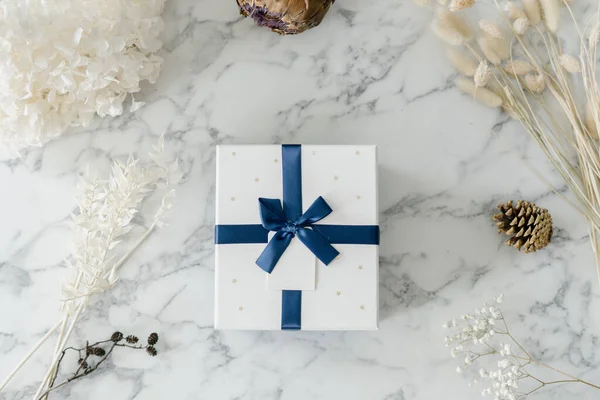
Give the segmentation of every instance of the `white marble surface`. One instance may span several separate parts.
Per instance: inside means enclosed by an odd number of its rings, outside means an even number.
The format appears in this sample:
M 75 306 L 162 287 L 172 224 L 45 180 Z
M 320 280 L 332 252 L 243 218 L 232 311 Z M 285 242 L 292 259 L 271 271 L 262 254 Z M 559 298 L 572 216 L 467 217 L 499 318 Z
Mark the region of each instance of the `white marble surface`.
M 109 159 L 148 148 L 163 131 L 168 133 L 168 146 L 182 158 L 187 180 L 179 189 L 169 225 L 155 235 L 123 269 L 117 287 L 93 301 L 74 333 L 73 344 L 106 337 L 115 329 L 144 335 L 154 330 L 162 335 L 156 359 L 119 352 L 99 373 L 57 391 L 52 398 L 125 400 L 130 399 L 348 399 L 388 400 L 477 399 L 481 396 L 455 372 L 456 363 L 444 348 L 442 322 L 502 292 L 507 299 L 503 309 L 514 331 L 537 358 L 597 382 L 600 370 L 598 285 L 584 220 L 537 178 L 534 169 L 562 189 L 561 181 L 523 130 L 498 112 L 480 107 L 451 87 L 452 72 L 443 58 L 442 48 L 427 28 L 432 14 L 405 0 L 338 0 L 322 26 L 297 37 L 279 37 L 238 17 L 234 0 L 171 0 L 166 10 L 165 65 L 160 81 L 137 98 L 149 103 L 135 114 L 98 122 L 94 128 L 65 137 L 19 160 L 0 163 L 0 378 L 4 376 L 59 317 L 60 284 L 66 270 L 62 260 L 69 251 L 69 213 L 73 211 L 77 178 L 86 164 L 105 165 Z M 223 143 L 278 143 L 283 142 L 326 144 L 378 144 L 380 161 L 381 261 L 380 331 L 370 333 L 233 332 L 213 330 L 213 212 L 215 144 Z M 496 202 L 524 197 L 550 209 L 555 221 L 556 234 L 553 244 L 540 254 L 524 255 L 504 246 L 490 219 Z M 52 342 L 47 342 L 0 396 L 3 400 L 31 398 L 49 360 Z M 596 391 L 565 384 L 537 394 L 538 399 L 598 398 Z

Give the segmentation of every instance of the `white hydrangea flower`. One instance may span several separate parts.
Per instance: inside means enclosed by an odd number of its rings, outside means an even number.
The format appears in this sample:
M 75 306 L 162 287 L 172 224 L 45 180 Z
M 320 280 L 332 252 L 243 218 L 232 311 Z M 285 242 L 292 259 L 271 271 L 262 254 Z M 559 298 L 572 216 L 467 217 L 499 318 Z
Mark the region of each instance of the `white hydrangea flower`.
M 125 0 L 80 0 L 75 8 L 70 0 L 5 0 L 0 3 L 0 141 L 15 150 L 31 146 L 39 146 L 61 135 L 70 126 L 87 126 L 96 113 L 101 117 L 120 115 L 123 111 L 123 103 L 129 94 L 140 91 L 140 81 L 156 82 L 163 59 L 156 54 L 162 45 L 158 37 L 163 28 L 162 13 L 164 0 L 129 1 Z M 133 101 L 131 110 L 139 108 L 143 104 Z

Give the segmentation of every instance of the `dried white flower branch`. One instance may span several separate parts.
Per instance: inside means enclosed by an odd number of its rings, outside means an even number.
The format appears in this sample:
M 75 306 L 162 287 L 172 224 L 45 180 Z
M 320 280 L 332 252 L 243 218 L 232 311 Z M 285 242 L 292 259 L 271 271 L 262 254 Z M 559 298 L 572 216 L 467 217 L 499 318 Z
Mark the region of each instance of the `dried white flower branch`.
M 457 372 L 463 374 L 479 365 L 478 376 L 468 384 L 472 386 L 481 383 L 485 386 L 482 390 L 482 395 L 491 395 L 497 400 L 523 400 L 533 393 L 547 386 L 562 383 L 580 383 L 596 389 L 600 387 L 571 375 L 534 359 L 515 338 L 511 333 L 499 305 L 503 300 L 503 295 L 495 298 L 492 305 L 486 304 L 481 308 L 475 309 L 473 313 L 463 315 L 448 322 L 443 327 L 451 331 L 445 338 L 446 347 L 450 348 L 450 353 L 453 358 L 462 358 L 462 363 L 457 368 Z M 532 374 L 531 370 L 533 365 L 548 369 L 566 378 L 551 381 L 545 381 Z M 487 359 L 492 361 L 493 368 L 487 368 L 480 365 Z
M 102 117 L 120 115 L 123 111 L 123 104 L 128 95 L 140 91 L 140 81 L 156 82 L 163 60 L 157 53 L 162 44 L 158 37 L 163 28 L 162 12 L 165 0 L 128 1 L 124 0 L 79 0 L 74 8 L 72 0 L 5 0 L 0 3 L 0 142 L 18 154 L 18 150 L 33 146 L 40 146 L 64 133 L 67 128 L 74 126 L 88 126 L 96 114 Z M 135 101 L 132 96 L 131 112 L 137 109 L 144 103 Z
M 481 21 L 484 33 L 473 42 L 461 32 L 471 32 L 468 21 L 453 12 L 451 20 L 447 18 L 448 10 L 439 12 L 436 26 L 435 32 L 451 45 L 461 47 L 470 52 L 476 62 L 487 60 L 490 64 L 491 75 L 485 87 L 497 97 L 486 95 L 473 97 L 489 107 L 500 107 L 509 115 L 519 121 L 553 164 L 571 190 L 575 202 L 558 193 L 584 215 L 590 224 L 590 235 L 600 280 L 600 245 L 598 241 L 600 230 L 600 153 L 598 149 L 598 133 L 600 129 L 600 87 L 597 80 L 597 48 L 600 37 L 600 6 L 592 18 L 587 38 L 580 28 L 567 0 L 523 0 L 523 8 L 516 2 L 508 2 L 505 10 L 497 0 L 491 0 L 495 4 L 503 25 L 498 28 L 504 38 L 500 39 L 489 21 Z M 579 55 L 575 56 L 565 53 L 561 45 L 561 38 L 556 35 L 560 13 L 560 2 L 563 2 L 577 33 L 580 43 Z M 460 90 L 473 95 L 472 87 L 462 79 L 457 79 L 457 85 Z M 468 68 L 456 68 L 469 77 L 473 76 Z M 448 23 L 460 20 L 460 25 Z M 455 25 L 461 28 L 449 29 Z M 451 62 L 457 65 L 455 57 Z
M 111 288 L 118 279 L 117 271 L 133 253 L 162 223 L 163 214 L 171 207 L 171 200 L 174 195 L 174 188 L 182 178 L 177 161 L 168 162 L 164 154 L 164 140 L 162 136 L 150 155 L 153 161 L 149 166 L 130 156 L 126 163 L 115 160 L 112 166 L 112 173 L 108 179 L 102 180 L 92 175 L 88 169 L 79 184 L 78 212 L 72 216 L 76 236 L 72 255 L 65 261 L 72 273 L 64 280 L 62 291 L 64 316 L 44 337 L 44 341 L 58 328 L 59 334 L 50 366 L 34 398 L 36 399 L 47 387 L 48 382 L 56 371 L 56 364 L 80 315 L 86 308 L 92 296 L 99 294 Z M 149 227 L 144 228 L 144 233 L 139 236 L 133 245 L 126 249 L 133 228 L 142 226 L 133 220 L 142 207 L 154 194 L 163 192 L 161 202 Z M 41 340 L 0 386 L 0 391 L 41 344 Z

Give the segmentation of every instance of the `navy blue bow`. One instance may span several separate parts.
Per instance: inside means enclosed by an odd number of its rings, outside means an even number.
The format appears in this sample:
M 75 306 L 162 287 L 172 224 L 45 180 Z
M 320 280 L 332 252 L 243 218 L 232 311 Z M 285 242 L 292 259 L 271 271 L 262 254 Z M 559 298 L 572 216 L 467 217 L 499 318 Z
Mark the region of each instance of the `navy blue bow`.
M 287 217 L 279 199 L 273 199 L 259 198 L 260 214 L 263 228 L 276 232 L 267 245 L 255 263 L 266 272 L 270 274 L 295 236 L 320 260 L 327 265 L 340 254 L 327 240 L 325 236 L 312 229 L 311 225 L 326 217 L 333 211 L 322 197 L 318 197 L 305 213 L 294 221 Z

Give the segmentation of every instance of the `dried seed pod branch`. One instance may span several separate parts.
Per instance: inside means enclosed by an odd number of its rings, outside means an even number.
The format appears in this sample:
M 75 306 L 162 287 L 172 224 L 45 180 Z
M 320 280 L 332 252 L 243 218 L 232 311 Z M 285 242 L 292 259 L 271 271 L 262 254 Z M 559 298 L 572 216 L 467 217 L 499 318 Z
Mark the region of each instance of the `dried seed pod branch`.
M 87 342 L 84 348 L 67 347 L 61 351 L 55 370 L 48 386 L 48 389 L 39 396 L 34 398 L 39 400 L 46 399 L 50 393 L 74 381 L 88 376 L 97 370 L 109 357 L 113 352 L 115 348 L 120 347 L 138 350 L 145 350 L 150 356 L 157 356 L 157 351 L 154 346 L 158 340 L 158 335 L 155 333 L 151 333 L 149 338 L 157 338 L 152 344 L 145 345 L 132 345 L 127 343 L 122 343 L 124 335 L 120 332 L 114 332 L 109 339 L 90 344 Z M 61 383 L 57 384 L 56 383 L 64 358 L 68 352 L 75 352 L 78 354 L 77 367 L 74 373 L 67 376 Z

